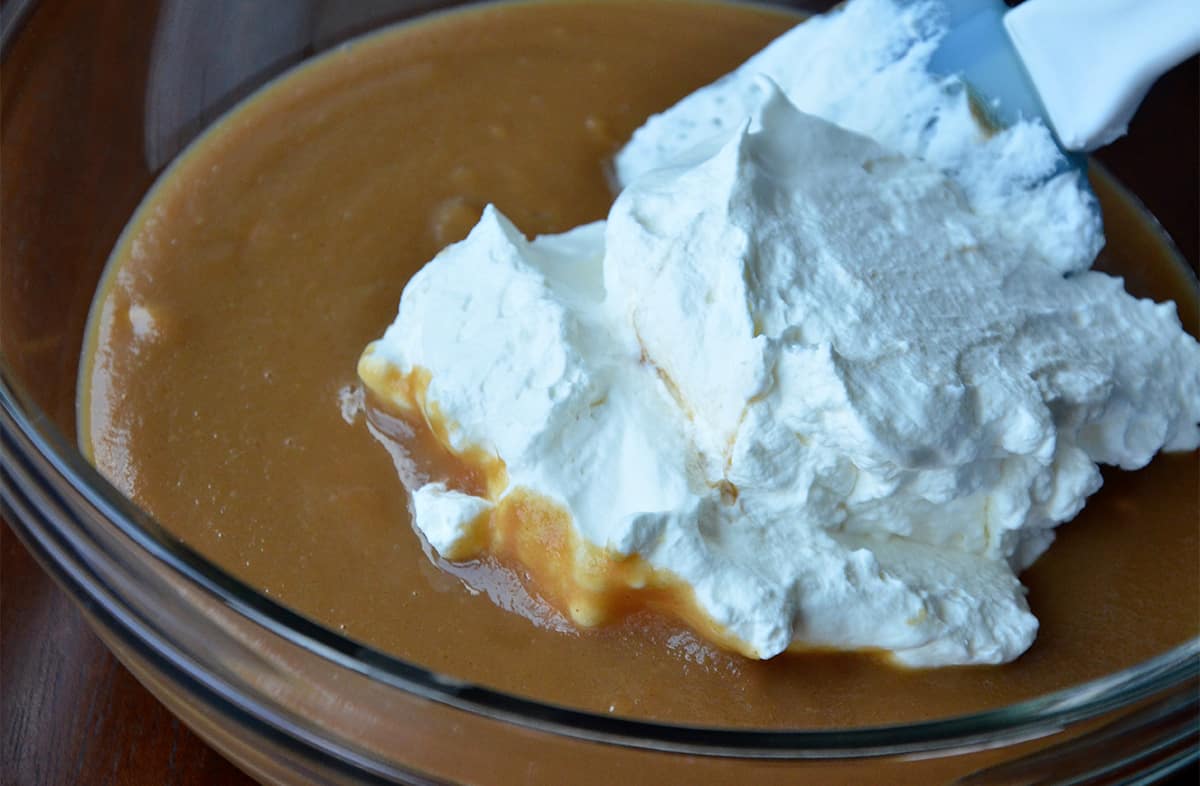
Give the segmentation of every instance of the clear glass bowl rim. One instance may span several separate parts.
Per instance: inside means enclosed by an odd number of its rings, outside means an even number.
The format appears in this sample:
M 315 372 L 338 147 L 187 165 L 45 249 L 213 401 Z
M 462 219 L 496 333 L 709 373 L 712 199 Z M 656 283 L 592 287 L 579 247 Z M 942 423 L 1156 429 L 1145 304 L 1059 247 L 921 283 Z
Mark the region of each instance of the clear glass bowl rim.
M 885 756 L 978 748 L 1042 737 L 1123 708 L 1200 678 L 1200 635 L 1147 661 L 1112 674 L 994 710 L 917 723 L 838 729 L 802 730 L 704 727 L 620 718 L 544 703 L 448 677 L 357 642 L 295 612 L 259 592 L 188 547 L 126 498 L 93 468 L 25 390 L 4 355 L 0 351 L 0 435 L 19 460 L 40 457 L 147 556 L 167 567 L 176 577 L 196 585 L 248 619 L 307 652 L 376 681 L 433 702 L 527 728 L 590 741 L 688 754 L 761 758 L 835 758 Z M 0 41 L 1 63 L 36 0 L 15 0 L 6 10 Z M 34 479 L 53 495 L 58 479 L 41 473 Z M 1113 178 L 1142 214 L 1156 225 L 1152 215 Z M 124 615 L 102 602 L 111 619 L 120 624 Z M 1166 238 L 1179 266 L 1191 271 L 1170 240 Z M 58 563 L 58 556 L 49 548 L 46 556 Z M 37 526 L 27 519 L 14 525 Z M 72 525 L 88 526 L 79 519 Z

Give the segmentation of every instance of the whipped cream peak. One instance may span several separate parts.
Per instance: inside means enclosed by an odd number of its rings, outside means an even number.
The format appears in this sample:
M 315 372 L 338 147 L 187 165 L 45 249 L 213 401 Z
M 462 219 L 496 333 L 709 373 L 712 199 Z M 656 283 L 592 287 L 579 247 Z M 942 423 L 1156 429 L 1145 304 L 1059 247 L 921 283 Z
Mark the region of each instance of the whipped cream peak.
M 639 169 L 662 148 L 646 145 L 703 90 L 639 131 L 623 159 L 628 180 L 606 221 L 529 241 L 492 206 L 465 240 L 442 251 L 405 289 L 396 321 L 360 360 L 359 373 L 372 390 L 441 427 L 452 451 L 485 450 L 504 463 L 506 484 L 477 497 L 434 483 L 414 490 L 415 525 L 442 556 L 462 558 L 490 516 L 511 520 L 514 505 L 545 504 L 520 527 L 537 528 L 539 519 L 569 520 L 577 545 L 537 558 L 578 623 L 590 625 L 604 617 L 581 602 L 612 586 L 632 592 L 652 581 L 676 590 L 685 616 L 710 627 L 723 643 L 758 658 L 792 648 L 883 649 L 910 666 L 1004 662 L 1028 648 L 1038 629 L 1016 575 L 1051 544 L 1054 526 L 1073 517 L 1101 483 L 1097 462 L 1138 468 L 1161 448 L 1192 449 L 1200 442 L 1200 345 L 1182 330 L 1172 305 L 1131 298 L 1117 279 L 1085 269 L 1099 244 L 1092 197 L 1072 174 L 1032 177 L 1028 162 L 1009 167 L 1024 138 L 1040 156 L 1042 137 L 1032 126 L 999 141 L 945 119 L 957 100 L 942 81 L 907 67 L 876 78 L 914 91 L 927 112 L 896 127 L 850 93 L 829 99 L 830 120 L 803 112 L 762 79 L 722 135 Z M 919 64 L 935 21 L 910 19 L 887 56 Z M 826 30 L 886 1 L 854 0 L 839 14 L 800 26 Z M 1031 228 L 1063 219 L 1081 234 L 1031 240 Z M 405 380 L 419 374 L 429 381 L 418 398 Z M 847 117 L 872 134 L 876 140 L 839 124 Z M 880 87 L 864 76 L 856 83 L 873 96 Z M 632 559 L 658 573 L 624 570 Z M 996 176 L 1006 187 L 974 181 Z
M 733 72 L 690 95 L 666 111 L 647 120 L 615 158 L 616 176 L 622 186 L 716 139 L 727 138 L 761 104 L 773 81 L 797 108 L 869 137 L 907 157 L 928 161 L 956 181 L 973 207 L 1010 215 L 1010 221 L 1019 222 L 1029 247 L 1064 273 L 1089 268 L 1103 241 L 1098 204 L 1078 173 L 1064 170 L 1065 160 L 1046 125 L 1035 117 L 991 133 L 980 124 L 966 85 L 957 78 L 932 75 L 929 62 L 949 29 L 945 3 L 892 0 L 853 0 L 792 28 Z

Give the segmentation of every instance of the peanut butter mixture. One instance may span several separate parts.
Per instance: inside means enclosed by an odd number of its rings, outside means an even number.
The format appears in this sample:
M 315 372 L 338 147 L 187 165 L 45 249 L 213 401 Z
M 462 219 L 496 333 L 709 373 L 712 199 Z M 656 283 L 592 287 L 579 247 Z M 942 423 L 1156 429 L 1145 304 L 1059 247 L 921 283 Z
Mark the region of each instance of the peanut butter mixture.
M 119 243 L 93 309 L 80 383 L 80 432 L 84 449 L 111 480 L 182 540 L 240 579 L 347 636 L 448 675 L 557 704 L 629 716 L 722 726 L 821 727 L 870 725 L 956 715 L 1026 699 L 1132 665 L 1196 635 L 1200 627 L 1200 549 L 1197 454 L 1160 457 L 1140 473 L 1105 472 L 1105 486 L 1077 519 L 1059 529 L 1058 543 L 1023 578 L 1042 628 L 1033 649 L 1008 666 L 903 671 L 869 655 L 793 653 L 760 663 L 720 650 L 647 604 L 628 604 L 607 624 L 583 630 L 554 608 L 554 588 L 537 586 L 514 561 L 483 559 L 449 564 L 427 550 L 414 531 L 397 466 L 454 477 L 463 485 L 487 483 L 486 473 L 438 452 L 436 440 L 383 411 L 367 419 L 354 369 L 360 350 L 392 320 L 405 281 L 444 245 L 463 237 L 488 201 L 532 233 L 557 232 L 604 217 L 612 200 L 605 163 L 642 120 L 733 68 L 798 20 L 750 6 L 633 0 L 598 4 L 519 4 L 468 10 L 378 34 L 297 70 L 241 106 L 199 141 L 161 178 Z M 1134 294 L 1178 301 L 1188 331 L 1197 332 L 1195 290 L 1152 228 L 1109 180 L 1097 176 L 1109 236 L 1101 267 L 1125 275 Z M 388 451 L 370 429 L 408 434 Z

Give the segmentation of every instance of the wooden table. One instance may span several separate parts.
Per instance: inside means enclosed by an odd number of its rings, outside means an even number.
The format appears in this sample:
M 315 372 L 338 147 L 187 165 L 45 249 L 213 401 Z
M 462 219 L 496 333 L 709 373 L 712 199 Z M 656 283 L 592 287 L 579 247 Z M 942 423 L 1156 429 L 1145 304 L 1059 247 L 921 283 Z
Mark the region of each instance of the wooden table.
M 0 528 L 0 726 L 0 784 L 155 784 L 242 784 L 253 782 L 200 741 L 130 676 L 89 630 L 77 610 L 34 561 L 6 525 Z M 1161 220 L 1194 267 L 1198 259 L 1200 151 L 1198 64 L 1195 58 L 1160 81 L 1131 127 L 1138 138 L 1173 138 L 1172 150 L 1186 153 L 1166 167 L 1155 151 L 1144 153 L 1120 141 L 1100 156 Z M 1194 766 L 1170 781 L 1174 784 L 1196 784 L 1200 779 Z

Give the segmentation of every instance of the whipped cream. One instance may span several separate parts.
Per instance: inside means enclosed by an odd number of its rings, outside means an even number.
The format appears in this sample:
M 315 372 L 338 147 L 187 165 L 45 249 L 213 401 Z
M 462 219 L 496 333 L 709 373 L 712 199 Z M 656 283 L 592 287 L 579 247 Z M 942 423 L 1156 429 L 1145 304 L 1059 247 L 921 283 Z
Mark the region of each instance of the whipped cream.
M 1074 516 L 1100 484 L 1097 462 L 1139 468 L 1160 448 L 1191 449 L 1200 442 L 1200 345 L 1182 331 L 1172 305 L 1134 299 L 1117 279 L 1086 270 L 1101 241 L 1094 200 L 1072 172 L 1064 172 L 1049 135 L 1035 120 L 988 138 L 971 121 L 961 88 L 922 70 L 939 31 L 932 10 L 872 0 L 855 0 L 838 14 L 804 23 L 730 76 L 646 124 L 616 161 L 624 188 L 606 221 L 530 241 L 492 206 L 465 240 L 445 250 L 407 284 L 396 320 L 360 359 L 360 376 L 377 393 L 439 425 L 450 450 L 482 449 L 503 461 L 507 484 L 478 497 L 432 482 L 413 490 L 415 525 L 441 555 L 460 559 L 487 517 L 515 493 L 532 491 L 568 514 L 581 543 L 562 570 L 587 575 L 599 551 L 617 561 L 634 555 L 687 588 L 696 607 L 740 652 L 765 659 L 790 647 L 876 648 L 911 666 L 1004 662 L 1026 650 L 1038 629 L 1016 575 L 1050 545 L 1054 526 Z M 790 95 L 842 125 L 799 111 L 752 72 L 781 76 Z M 429 381 L 419 397 L 407 381 L 419 373 Z M 807 84 L 786 79 L 807 69 Z
M 732 134 L 763 100 L 769 77 L 799 109 L 871 138 L 903 155 L 931 162 L 954 180 L 972 206 L 981 212 L 1006 213 L 1034 250 L 1064 273 L 1088 268 L 1103 244 L 1099 209 L 1091 192 L 1080 185 L 1078 173 L 1070 171 L 1047 126 L 1035 117 L 991 134 L 979 123 L 966 85 L 958 78 L 934 76 L 929 70 L 930 60 L 947 30 L 946 3 L 920 0 L 853 0 L 830 13 L 812 17 L 779 38 L 726 77 L 690 95 L 665 112 L 649 119 L 615 158 L 615 172 L 622 187 L 641 174 L 659 168 L 702 143 Z

